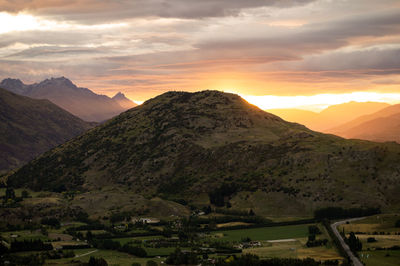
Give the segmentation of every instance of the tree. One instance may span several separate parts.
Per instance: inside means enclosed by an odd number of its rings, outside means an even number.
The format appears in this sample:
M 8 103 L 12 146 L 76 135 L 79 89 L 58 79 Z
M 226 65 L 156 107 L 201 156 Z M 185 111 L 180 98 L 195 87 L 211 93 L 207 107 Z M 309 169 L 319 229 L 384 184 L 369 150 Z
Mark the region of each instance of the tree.
M 14 189 L 12 188 L 7 187 L 5 197 L 5 201 L 6 201 L 10 200 L 8 199 L 15 200 L 15 198 L 16 198 Z
M 60 228 L 60 222 L 57 218 L 53 217 L 46 217 L 41 219 L 41 224 L 50 226 L 56 228 Z
M 395 223 L 395 227 L 400 227 L 400 220 L 397 220 Z
M 108 266 L 108 263 L 102 258 L 100 258 L 90 257 L 88 265 L 91 266 Z
M 89 242 L 92 241 L 93 237 L 93 235 L 91 231 L 89 231 L 91 230 L 87 231 L 86 236 L 86 238 Z
M 2 242 L 1 240 L 0 243 L 0 256 L 6 254 L 4 253 L 8 253 L 9 250 L 8 249 Z
M 29 194 L 27 190 L 23 190 L 21 193 L 21 197 L 24 198 L 28 198 L 29 196 Z
M 150 260 L 146 262 L 146 266 L 158 266 L 158 263 L 152 260 Z
M 203 207 L 203 212 L 206 214 L 208 214 L 212 212 L 211 206 L 209 204 L 207 207 Z
M 319 228 L 317 227 L 319 226 L 314 225 L 310 225 L 308 228 L 309 234 L 315 234 L 313 235 L 321 234 L 321 232 Z
M 360 240 L 356 237 L 354 232 L 350 232 L 349 238 L 345 238 L 345 242 L 348 244 L 350 249 L 354 252 L 361 251 L 362 249 L 362 244 Z
M 198 263 L 198 259 L 196 254 L 192 252 L 188 252 L 186 253 L 182 252 L 178 247 L 176 250 L 167 257 L 166 262 L 167 264 L 178 265 L 193 265 Z
M 43 226 L 41 228 L 41 233 L 46 236 L 48 236 L 48 232 L 46 228 Z

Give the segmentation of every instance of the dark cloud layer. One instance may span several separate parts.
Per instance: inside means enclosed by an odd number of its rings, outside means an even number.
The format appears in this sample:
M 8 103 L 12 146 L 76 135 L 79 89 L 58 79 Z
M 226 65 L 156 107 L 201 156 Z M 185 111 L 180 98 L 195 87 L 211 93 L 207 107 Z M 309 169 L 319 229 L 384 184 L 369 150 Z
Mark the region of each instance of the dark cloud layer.
M 236 15 L 243 9 L 247 8 L 268 7 L 288 7 L 306 4 L 315 0 L 245 0 L 247 1 L 239 0 L 125 0 L 115 1 L 93 0 L 0 0 L 0 10 L 11 12 L 27 11 L 42 15 L 53 16 L 59 16 L 69 20 L 93 22 L 94 21 L 107 21 L 138 17 L 188 18 L 191 19 L 211 17 L 220 17 Z
M 108 90 L 117 90 L 122 86 L 134 93 L 153 96 L 161 91 L 169 89 L 185 89 L 189 90 L 214 88 L 211 84 L 226 80 L 234 85 L 237 81 L 248 88 L 248 92 L 259 95 L 269 93 L 288 94 L 291 90 L 278 87 L 278 83 L 292 83 L 293 87 L 299 84 L 297 92 L 308 93 L 320 92 L 322 86 L 330 90 L 342 90 L 367 89 L 369 85 L 392 88 L 400 79 L 400 3 L 395 0 L 312 1 L 214 0 L 140 0 L 102 1 L 98 0 L 68 1 L 21 0 L 11 1 L 0 0 L 0 10 L 15 12 L 22 11 L 48 21 L 33 29 L 0 32 L 0 78 L 17 77 L 29 82 L 35 82 L 51 76 L 67 76 L 81 85 L 99 89 L 103 94 Z

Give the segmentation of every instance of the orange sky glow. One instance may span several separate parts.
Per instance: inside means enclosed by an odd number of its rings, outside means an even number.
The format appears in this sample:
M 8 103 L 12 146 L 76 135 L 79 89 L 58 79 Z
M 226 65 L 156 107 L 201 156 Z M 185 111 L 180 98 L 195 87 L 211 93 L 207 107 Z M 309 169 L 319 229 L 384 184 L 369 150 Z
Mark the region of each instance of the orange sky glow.
M 215 0 L 211 5 L 208 1 L 186 0 L 184 7 L 180 0 L 116 1 L 84 0 L 79 2 L 38 0 L 26 1 L 0 1 L 0 78 L 18 78 L 28 83 L 38 82 L 46 78 L 64 76 L 70 79 L 79 86 L 87 87 L 96 92 L 110 96 L 120 91 L 138 103 L 170 90 L 198 91 L 212 89 L 236 93 L 262 109 L 283 108 L 299 108 L 318 112 L 330 105 L 353 101 L 363 102 L 370 101 L 386 102 L 392 104 L 400 103 L 400 3 L 395 0 L 374 1 L 370 0 L 337 1 L 317 0 L 282 1 L 236 0 Z

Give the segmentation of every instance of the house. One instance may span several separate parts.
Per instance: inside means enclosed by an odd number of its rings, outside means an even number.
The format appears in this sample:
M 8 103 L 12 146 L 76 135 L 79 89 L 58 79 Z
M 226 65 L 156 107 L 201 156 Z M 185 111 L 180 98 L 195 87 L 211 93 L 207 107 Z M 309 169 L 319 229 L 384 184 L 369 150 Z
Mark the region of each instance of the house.
M 143 223 L 150 224 L 156 224 L 160 222 L 160 220 L 156 218 L 140 218 L 139 221 Z

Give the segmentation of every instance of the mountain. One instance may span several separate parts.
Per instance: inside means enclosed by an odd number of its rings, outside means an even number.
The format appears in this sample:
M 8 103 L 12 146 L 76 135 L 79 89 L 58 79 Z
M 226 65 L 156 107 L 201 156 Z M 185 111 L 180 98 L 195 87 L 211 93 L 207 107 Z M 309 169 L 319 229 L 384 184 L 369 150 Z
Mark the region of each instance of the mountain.
M 292 122 L 293 122 L 305 125 L 309 127 L 313 125 L 317 120 L 319 115 L 318 113 L 311 111 L 299 109 L 268 109 L 266 111 L 276 115 L 287 121 Z
M 0 171 L 8 170 L 21 165 L 48 150 L 86 131 L 94 125 L 86 122 L 85 122 L 62 109 L 47 100 L 37 100 L 15 94 L 0 88 Z
M 37 99 L 47 99 L 62 108 L 86 121 L 92 121 L 101 122 L 113 117 L 126 110 L 127 108 L 120 106 L 118 102 L 104 95 L 99 95 L 86 88 L 80 88 L 75 85 L 68 79 L 64 77 L 56 78 L 47 79 L 39 83 L 28 85 L 17 79 L 5 79 L 0 83 L 0 87 L 15 93 Z
M 331 133 L 342 136 L 348 138 L 354 138 L 370 140 L 377 141 L 395 141 L 400 142 L 400 104 L 390 106 L 372 114 L 359 117 L 349 122 L 329 130 Z
M 295 122 L 306 125 L 309 129 L 327 133 L 331 133 L 330 129 L 350 121 L 358 117 L 376 112 L 389 106 L 389 104 L 377 102 L 350 102 L 336 105 L 332 105 L 323 110 L 319 113 L 296 109 L 280 109 L 266 110 L 279 116 L 288 121 Z
M 391 105 L 386 103 L 376 102 L 349 102 L 344 104 L 334 105 L 330 106 L 319 113 L 320 120 L 317 126 L 322 129 L 321 131 L 325 132 L 331 128 L 364 115 L 371 114 Z
M 34 190 L 61 191 L 79 191 L 86 194 L 77 197 L 73 204 L 81 204 L 79 198 L 87 201 L 87 205 L 80 205 L 90 212 L 94 202 L 107 198 L 107 203 L 112 201 L 108 191 L 115 191 L 119 198 L 114 198 L 114 202 L 132 204 L 127 195 L 141 195 L 148 199 L 178 200 L 196 206 L 206 206 L 211 203 L 220 206 L 229 201 L 232 210 L 251 210 L 260 215 L 310 215 L 317 208 L 328 206 L 357 207 L 361 206 L 380 207 L 384 210 L 399 208 L 400 175 L 398 165 L 400 158 L 400 145 L 393 143 L 378 143 L 345 139 L 312 131 L 301 125 L 287 122 L 248 103 L 237 95 L 213 91 L 194 92 L 169 92 L 147 101 L 143 104 L 127 111 L 99 126 L 35 159 L 17 171 L 6 176 L 8 186 L 17 187 L 28 187 Z
M 126 109 L 129 109 L 137 106 L 137 104 L 127 98 L 123 93 L 119 92 L 114 96 L 111 98 L 116 101 L 119 105 Z

